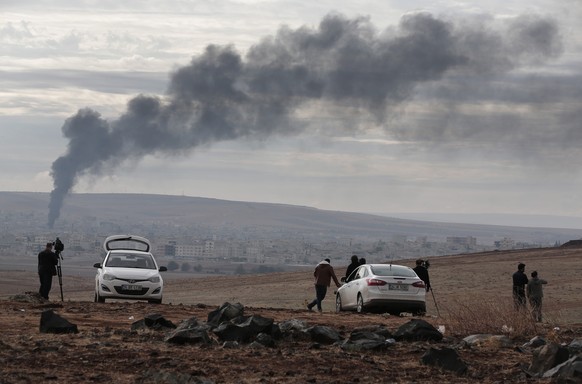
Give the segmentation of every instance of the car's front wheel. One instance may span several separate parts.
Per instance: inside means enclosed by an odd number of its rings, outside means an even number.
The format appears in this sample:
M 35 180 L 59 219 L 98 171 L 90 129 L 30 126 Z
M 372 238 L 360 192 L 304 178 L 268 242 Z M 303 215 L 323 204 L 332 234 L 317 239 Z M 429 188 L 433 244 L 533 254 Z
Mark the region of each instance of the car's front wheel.
M 361 294 L 358 294 L 357 299 L 357 305 L 356 309 L 358 313 L 363 313 L 365 310 L 364 305 L 363 298 Z
M 105 298 L 101 297 L 98 292 L 99 291 L 95 291 L 94 301 L 97 303 L 103 303 L 105 302 Z
M 341 297 L 339 293 L 337 293 L 336 296 L 336 313 L 338 313 L 342 311 L 342 308 Z

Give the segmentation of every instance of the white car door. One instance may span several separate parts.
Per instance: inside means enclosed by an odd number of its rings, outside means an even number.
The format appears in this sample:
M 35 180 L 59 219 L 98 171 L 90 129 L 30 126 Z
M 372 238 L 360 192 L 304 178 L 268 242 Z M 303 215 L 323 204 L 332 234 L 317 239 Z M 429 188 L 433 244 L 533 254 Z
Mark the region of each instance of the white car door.
M 346 308 L 355 308 L 357 304 L 357 295 L 360 289 L 361 285 L 366 283 L 362 278 L 366 273 L 366 266 L 361 266 L 354 272 L 355 276 L 350 282 L 346 283 L 344 290 L 345 292 L 342 296 L 342 305 Z

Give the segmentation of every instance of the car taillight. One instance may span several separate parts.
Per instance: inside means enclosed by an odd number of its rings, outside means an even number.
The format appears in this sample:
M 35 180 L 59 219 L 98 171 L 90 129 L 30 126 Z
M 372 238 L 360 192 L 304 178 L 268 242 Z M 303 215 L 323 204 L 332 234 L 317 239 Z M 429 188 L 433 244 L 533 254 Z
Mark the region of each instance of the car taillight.
M 417 288 L 426 288 L 426 287 L 423 281 L 418 281 L 414 283 L 411 285 Z
M 385 281 L 377 279 L 369 278 L 371 279 L 367 279 L 367 285 L 370 286 L 382 286 L 387 284 Z

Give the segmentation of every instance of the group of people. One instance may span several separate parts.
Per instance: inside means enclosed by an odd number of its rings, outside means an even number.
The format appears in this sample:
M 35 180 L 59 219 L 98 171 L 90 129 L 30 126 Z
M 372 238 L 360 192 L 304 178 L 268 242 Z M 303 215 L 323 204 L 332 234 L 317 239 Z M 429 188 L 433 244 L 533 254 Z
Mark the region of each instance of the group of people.
M 314 273 L 315 283 L 314 281 L 316 295 L 315 299 L 307 305 L 308 310 L 312 311 L 314 307 L 317 307 L 318 312 L 322 312 L 322 302 L 326 295 L 328 286 L 330 287 L 332 279 L 338 288 L 342 285 L 338 280 L 329 258 L 326 258 L 316 266 Z M 366 258 L 360 258 L 356 255 L 351 256 L 351 262 L 346 270 L 345 277 L 345 281 L 348 282 L 354 278 L 353 272 L 361 265 L 366 264 Z
M 525 309 L 527 305 L 526 296 L 529 301 L 534 319 L 540 323 L 542 320 L 542 310 L 543 286 L 547 281 L 538 277 L 538 271 L 533 271 L 529 280 L 525 273 L 525 263 L 518 263 L 518 270 L 512 275 L 513 283 L 513 287 L 512 291 L 514 303 L 517 310 Z
M 533 271 L 529 280 L 525 273 L 525 264 L 519 262 L 518 269 L 513 275 L 513 297 L 516 309 L 520 310 L 526 308 L 528 299 L 531 307 L 533 316 L 536 321 L 542 322 L 542 315 L 543 284 L 548 284 L 546 280 L 539 278 L 537 271 Z M 315 287 L 316 296 L 314 300 L 307 304 L 307 309 L 311 312 L 315 306 L 319 312 L 322 312 L 322 302 L 326 296 L 327 290 L 333 280 L 337 287 L 342 286 L 338 280 L 329 258 L 326 258 L 317 265 L 313 274 L 315 279 L 314 283 Z M 427 293 L 431 288 L 428 269 L 424 260 L 418 258 L 414 271 L 425 284 Z M 344 282 L 349 282 L 355 278 L 354 271 L 361 265 L 366 264 L 366 260 L 353 254 L 351 261 L 346 270 Z
M 332 279 L 338 289 L 341 285 L 338 280 L 329 258 L 326 258 L 317 265 L 313 274 L 315 279 L 314 283 L 316 296 L 314 300 L 307 304 L 307 310 L 312 311 L 315 306 L 319 312 L 322 312 L 322 302 L 326 295 L 328 286 L 330 287 Z M 355 277 L 354 271 L 360 266 L 366 264 L 366 259 L 353 255 L 351 261 L 346 270 L 344 281 L 348 282 L 354 279 Z M 425 264 L 424 260 L 420 259 L 416 261 L 416 267 L 413 269 L 424 283 L 426 287 L 426 291 L 430 291 L 430 283 L 428 271 L 424 264 Z

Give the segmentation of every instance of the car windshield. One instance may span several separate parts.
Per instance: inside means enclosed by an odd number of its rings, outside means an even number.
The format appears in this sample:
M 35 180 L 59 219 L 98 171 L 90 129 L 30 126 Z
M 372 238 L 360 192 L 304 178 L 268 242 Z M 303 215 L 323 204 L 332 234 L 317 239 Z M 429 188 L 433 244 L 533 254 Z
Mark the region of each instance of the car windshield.
M 110 255 L 107 260 L 106 265 L 108 267 L 120 267 L 131 268 L 152 269 L 156 269 L 155 264 L 151 255 L 147 254 L 140 255 L 119 253 L 115 253 Z
M 379 266 L 372 266 L 371 269 L 373 274 L 377 276 L 388 276 L 409 277 L 416 277 L 416 273 L 410 268 L 402 266 L 394 265 L 383 265 Z

